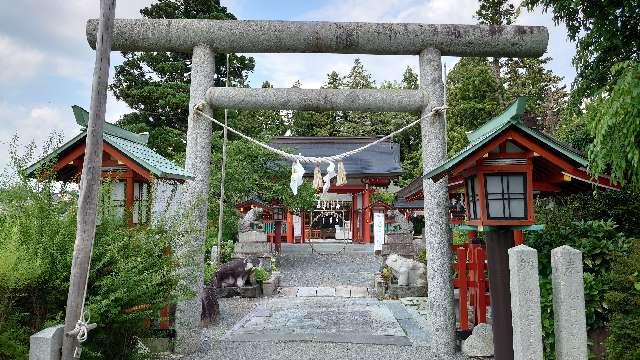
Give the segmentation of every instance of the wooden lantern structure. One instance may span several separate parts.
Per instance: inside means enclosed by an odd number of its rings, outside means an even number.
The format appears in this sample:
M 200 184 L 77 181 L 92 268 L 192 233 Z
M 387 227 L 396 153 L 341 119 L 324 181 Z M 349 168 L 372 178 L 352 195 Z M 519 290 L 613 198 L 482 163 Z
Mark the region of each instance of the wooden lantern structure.
M 580 153 L 536 129 L 525 125 L 524 112 L 527 99 L 521 96 L 504 112 L 467 135 L 469 145 L 451 158 L 435 167 L 400 191 L 398 195 L 406 201 L 415 201 L 423 198 L 422 183 L 424 178 L 436 181 L 448 176 L 451 224 L 469 232 L 469 238 L 474 237 L 477 231 L 486 232 L 486 242 L 493 321 L 495 356 L 498 360 L 513 359 L 508 259 L 507 250 L 522 239 L 522 230 L 540 230 L 543 226 L 535 222 L 534 201 L 535 196 L 572 193 L 591 190 L 595 187 L 619 189 L 605 176 L 594 178 L 587 173 L 588 162 Z M 464 203 L 463 218 L 454 209 L 460 209 L 460 200 Z

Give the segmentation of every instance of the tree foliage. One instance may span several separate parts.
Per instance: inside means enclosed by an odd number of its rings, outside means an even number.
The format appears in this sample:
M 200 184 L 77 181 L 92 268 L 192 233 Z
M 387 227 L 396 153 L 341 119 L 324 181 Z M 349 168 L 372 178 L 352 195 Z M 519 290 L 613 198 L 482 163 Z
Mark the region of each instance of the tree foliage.
M 578 111 L 582 101 L 594 95 L 604 86 L 619 74 L 613 73 L 609 71 L 616 63 L 629 60 L 640 61 L 640 0 L 608 0 L 586 1 L 556 0 L 527 0 L 523 3 L 530 8 L 541 6 L 546 10 L 552 10 L 555 23 L 563 22 L 566 26 L 570 40 L 577 42 L 577 51 L 573 61 L 577 74 L 572 87 L 571 97 L 574 111 Z
M 510 58 L 505 60 L 503 79 L 504 92 L 506 101 L 511 102 L 520 96 L 526 96 L 528 100 L 526 110 L 529 115 L 534 118 L 539 128 L 549 133 L 555 132 L 565 109 L 568 95 L 565 90 L 565 86 L 561 84 L 562 78 L 545 67 L 551 60 L 550 56 L 543 58 Z
M 640 62 L 626 62 L 615 65 L 612 69 L 612 77 L 617 79 L 611 87 L 605 87 L 587 106 L 585 114 L 585 122 L 591 126 L 590 130 L 594 140 L 589 149 L 590 171 L 596 174 L 603 174 L 609 172 L 614 182 L 627 183 L 632 189 L 640 190 Z
M 451 156 L 467 145 L 466 132 L 474 130 L 488 120 L 500 113 L 501 108 L 496 95 L 500 90 L 490 64 L 485 58 L 461 58 L 447 76 L 447 104 L 449 108 L 447 112 L 448 151 Z
M 124 62 L 116 67 L 113 83 L 109 87 L 117 99 L 125 102 L 136 112 L 125 114 L 118 124 L 134 131 L 144 130 L 150 133 L 149 145 L 161 154 L 174 159 L 179 158 L 185 147 L 185 133 L 187 125 L 191 64 L 191 54 L 160 52 L 147 52 L 137 53 L 123 52 Z M 145 18 L 169 18 L 210 19 L 223 20 L 236 18 L 217 0 L 159 0 L 140 11 Z M 234 86 L 245 86 L 248 73 L 254 69 L 254 58 L 233 54 L 229 56 L 230 74 L 226 74 L 226 54 L 216 54 L 216 86 L 224 86 L 228 76 Z

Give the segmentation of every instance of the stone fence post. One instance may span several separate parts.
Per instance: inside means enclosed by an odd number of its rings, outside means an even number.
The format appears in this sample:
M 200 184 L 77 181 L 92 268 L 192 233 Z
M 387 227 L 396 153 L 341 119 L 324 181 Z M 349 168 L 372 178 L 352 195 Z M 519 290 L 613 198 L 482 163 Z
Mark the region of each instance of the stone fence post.
M 551 250 L 554 321 L 555 342 L 556 360 L 586 360 L 588 355 L 583 276 L 583 269 L 581 252 L 571 247 L 565 245 Z
M 520 245 L 508 250 L 509 258 L 510 282 L 513 334 L 513 342 L 514 358 L 520 360 L 543 360 L 543 354 L 541 320 L 540 295 L 537 254 L 536 250 L 525 245 Z

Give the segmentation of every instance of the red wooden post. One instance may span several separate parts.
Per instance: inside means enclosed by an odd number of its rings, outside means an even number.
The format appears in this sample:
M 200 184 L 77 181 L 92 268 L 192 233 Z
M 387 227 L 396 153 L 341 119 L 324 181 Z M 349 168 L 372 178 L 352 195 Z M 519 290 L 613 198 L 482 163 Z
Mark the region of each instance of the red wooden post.
M 279 253 L 281 248 L 281 241 L 282 225 L 282 221 L 274 221 L 274 238 L 275 250 L 278 254 Z
M 464 246 L 460 246 L 456 248 L 456 269 L 458 273 L 456 279 L 458 283 L 459 295 L 459 309 L 460 329 L 464 331 L 469 329 L 468 321 L 467 298 L 467 289 L 468 285 L 467 282 L 466 261 L 467 257 L 466 254 L 466 250 Z
M 363 243 L 371 243 L 370 222 L 370 216 L 369 201 L 370 191 L 367 185 L 367 187 L 363 193 L 362 205 L 363 211 L 362 215 L 363 219 Z
M 301 233 L 301 243 L 304 243 L 306 239 L 306 235 L 305 220 L 306 217 L 304 209 L 301 209 L 300 212 Z
M 293 219 L 293 215 L 291 211 L 287 211 L 286 226 L 286 231 L 287 243 L 294 243 L 294 236 Z
M 514 240 L 515 246 L 522 245 L 523 243 L 523 231 L 521 230 L 514 230 Z
M 488 304 L 486 294 L 485 266 L 485 255 L 484 250 L 481 246 L 477 246 L 475 250 L 475 257 L 474 255 L 476 266 L 475 271 L 477 280 L 476 301 L 476 313 L 477 323 L 486 323 L 486 308 Z
M 351 239 L 354 243 L 357 239 L 356 234 L 357 225 L 356 214 L 357 201 L 357 197 L 355 193 L 352 193 L 351 210 L 350 212 L 351 216 Z
M 171 325 L 170 312 L 170 305 L 168 305 L 163 308 L 159 310 L 159 328 L 162 330 L 166 330 L 170 329 Z

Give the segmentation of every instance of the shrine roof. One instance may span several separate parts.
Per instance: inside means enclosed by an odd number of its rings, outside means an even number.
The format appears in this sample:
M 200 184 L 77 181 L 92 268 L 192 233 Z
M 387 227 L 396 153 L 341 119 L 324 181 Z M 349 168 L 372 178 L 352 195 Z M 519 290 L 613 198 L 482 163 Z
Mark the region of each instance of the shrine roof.
M 491 141 L 508 128 L 514 127 L 532 137 L 538 142 L 582 167 L 586 167 L 589 163 L 581 154 L 566 144 L 562 143 L 540 131 L 526 126 L 521 120 L 527 101 L 527 97 L 518 97 L 503 113 L 492 119 L 471 133 L 467 134 L 469 145 L 450 158 L 436 166 L 423 176 L 423 178 L 432 178 L 438 179 L 483 146 Z
M 408 201 L 403 198 L 400 197 L 394 201 L 393 206 L 397 209 L 423 209 L 424 207 L 424 200 L 420 199 Z
M 403 171 L 400 159 L 400 146 L 396 143 L 384 141 L 343 160 L 347 177 L 382 176 L 395 177 L 401 175 Z M 306 156 L 330 156 L 352 150 L 375 141 L 377 137 L 277 137 L 271 141 L 270 145 L 278 148 L 290 150 L 294 153 L 300 153 Z M 303 166 L 307 176 L 312 176 L 316 165 L 306 162 Z
M 191 178 L 183 169 L 159 154 L 147 146 L 148 134 L 136 134 L 121 128 L 113 124 L 105 122 L 103 130 L 103 141 L 117 149 L 121 153 L 141 166 L 159 178 L 164 178 L 180 180 Z M 69 141 L 27 168 L 27 175 L 34 176 L 37 170 L 52 161 L 54 161 L 73 148 L 80 144 L 85 142 L 87 132 L 86 130 L 90 113 L 75 104 L 72 108 L 77 123 L 83 128 L 82 132 Z

